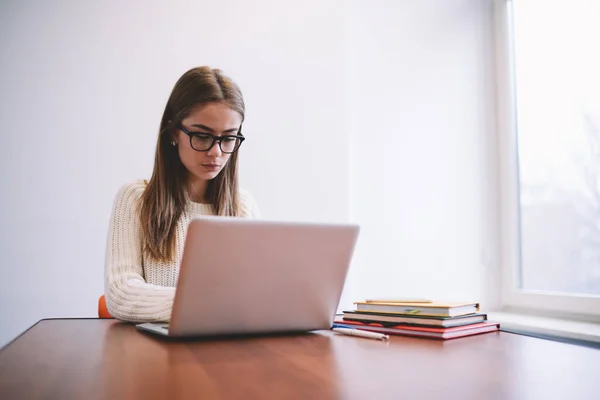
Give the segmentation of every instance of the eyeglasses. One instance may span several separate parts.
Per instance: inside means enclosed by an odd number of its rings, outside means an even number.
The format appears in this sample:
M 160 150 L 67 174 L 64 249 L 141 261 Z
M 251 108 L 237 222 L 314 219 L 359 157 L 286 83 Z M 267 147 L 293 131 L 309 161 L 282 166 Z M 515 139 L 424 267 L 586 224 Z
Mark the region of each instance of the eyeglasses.
M 207 133 L 191 132 L 187 130 L 179 123 L 178 128 L 190 137 L 190 144 L 193 149 L 200 152 L 208 152 L 218 141 L 221 152 L 228 154 L 233 153 L 238 150 L 245 138 L 241 133 L 241 126 L 237 135 L 232 135 L 216 136 Z

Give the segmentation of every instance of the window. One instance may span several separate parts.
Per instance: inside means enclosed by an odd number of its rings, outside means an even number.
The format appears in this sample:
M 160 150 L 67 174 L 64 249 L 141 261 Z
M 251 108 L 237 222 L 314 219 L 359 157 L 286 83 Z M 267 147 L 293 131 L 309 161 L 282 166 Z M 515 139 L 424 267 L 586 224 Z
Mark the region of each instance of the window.
M 598 40 L 600 36 L 600 2 L 593 0 L 511 0 L 499 2 L 498 23 L 499 120 L 502 196 L 503 256 L 502 265 L 504 269 L 503 298 L 505 305 L 574 314 L 600 314 L 600 56 Z

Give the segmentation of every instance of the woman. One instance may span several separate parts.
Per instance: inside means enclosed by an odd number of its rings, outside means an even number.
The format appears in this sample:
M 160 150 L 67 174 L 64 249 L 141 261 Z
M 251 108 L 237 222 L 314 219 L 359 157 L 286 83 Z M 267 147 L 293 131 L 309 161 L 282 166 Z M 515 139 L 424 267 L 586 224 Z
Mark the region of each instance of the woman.
M 248 193 L 238 190 L 237 152 L 245 139 L 241 132 L 245 113 L 244 101 L 239 87 L 219 70 L 206 67 L 198 67 L 186 72 L 177 82 L 169 98 L 161 121 L 155 156 L 154 170 L 150 182 L 138 181 L 124 185 L 118 192 L 115 199 L 109 229 L 105 269 L 105 295 L 108 311 L 116 318 L 130 322 L 169 321 L 187 227 L 193 217 L 201 215 L 215 215 L 249 217 L 258 217 L 258 211 L 252 197 Z

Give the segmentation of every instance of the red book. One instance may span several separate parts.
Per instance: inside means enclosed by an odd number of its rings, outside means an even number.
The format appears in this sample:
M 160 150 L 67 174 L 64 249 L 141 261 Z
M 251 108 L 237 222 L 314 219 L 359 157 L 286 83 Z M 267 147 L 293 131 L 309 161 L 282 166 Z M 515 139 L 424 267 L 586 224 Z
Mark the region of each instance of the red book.
M 398 325 L 390 327 L 385 327 L 379 323 L 365 323 L 354 321 L 342 320 L 340 319 L 333 322 L 337 325 L 343 325 L 352 328 L 363 330 L 395 335 L 414 336 L 441 339 L 450 339 L 478 334 L 490 332 L 499 330 L 500 326 L 498 323 L 490 322 L 484 322 L 467 325 L 445 328 L 428 327 L 407 325 Z

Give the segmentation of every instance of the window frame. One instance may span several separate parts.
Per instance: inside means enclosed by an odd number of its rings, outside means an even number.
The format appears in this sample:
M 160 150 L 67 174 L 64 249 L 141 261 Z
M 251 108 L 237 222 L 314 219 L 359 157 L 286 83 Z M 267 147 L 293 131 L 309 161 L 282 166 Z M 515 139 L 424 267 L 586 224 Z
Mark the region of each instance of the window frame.
M 500 303 L 502 311 L 515 311 L 600 322 L 600 295 L 528 290 L 519 288 L 520 251 L 520 209 L 519 192 L 520 188 L 518 162 L 514 56 L 514 45 L 512 13 L 512 7 L 515 0 L 494 0 L 494 11 L 496 67 L 497 123 L 499 160 L 500 230 L 500 266 L 501 270 Z

